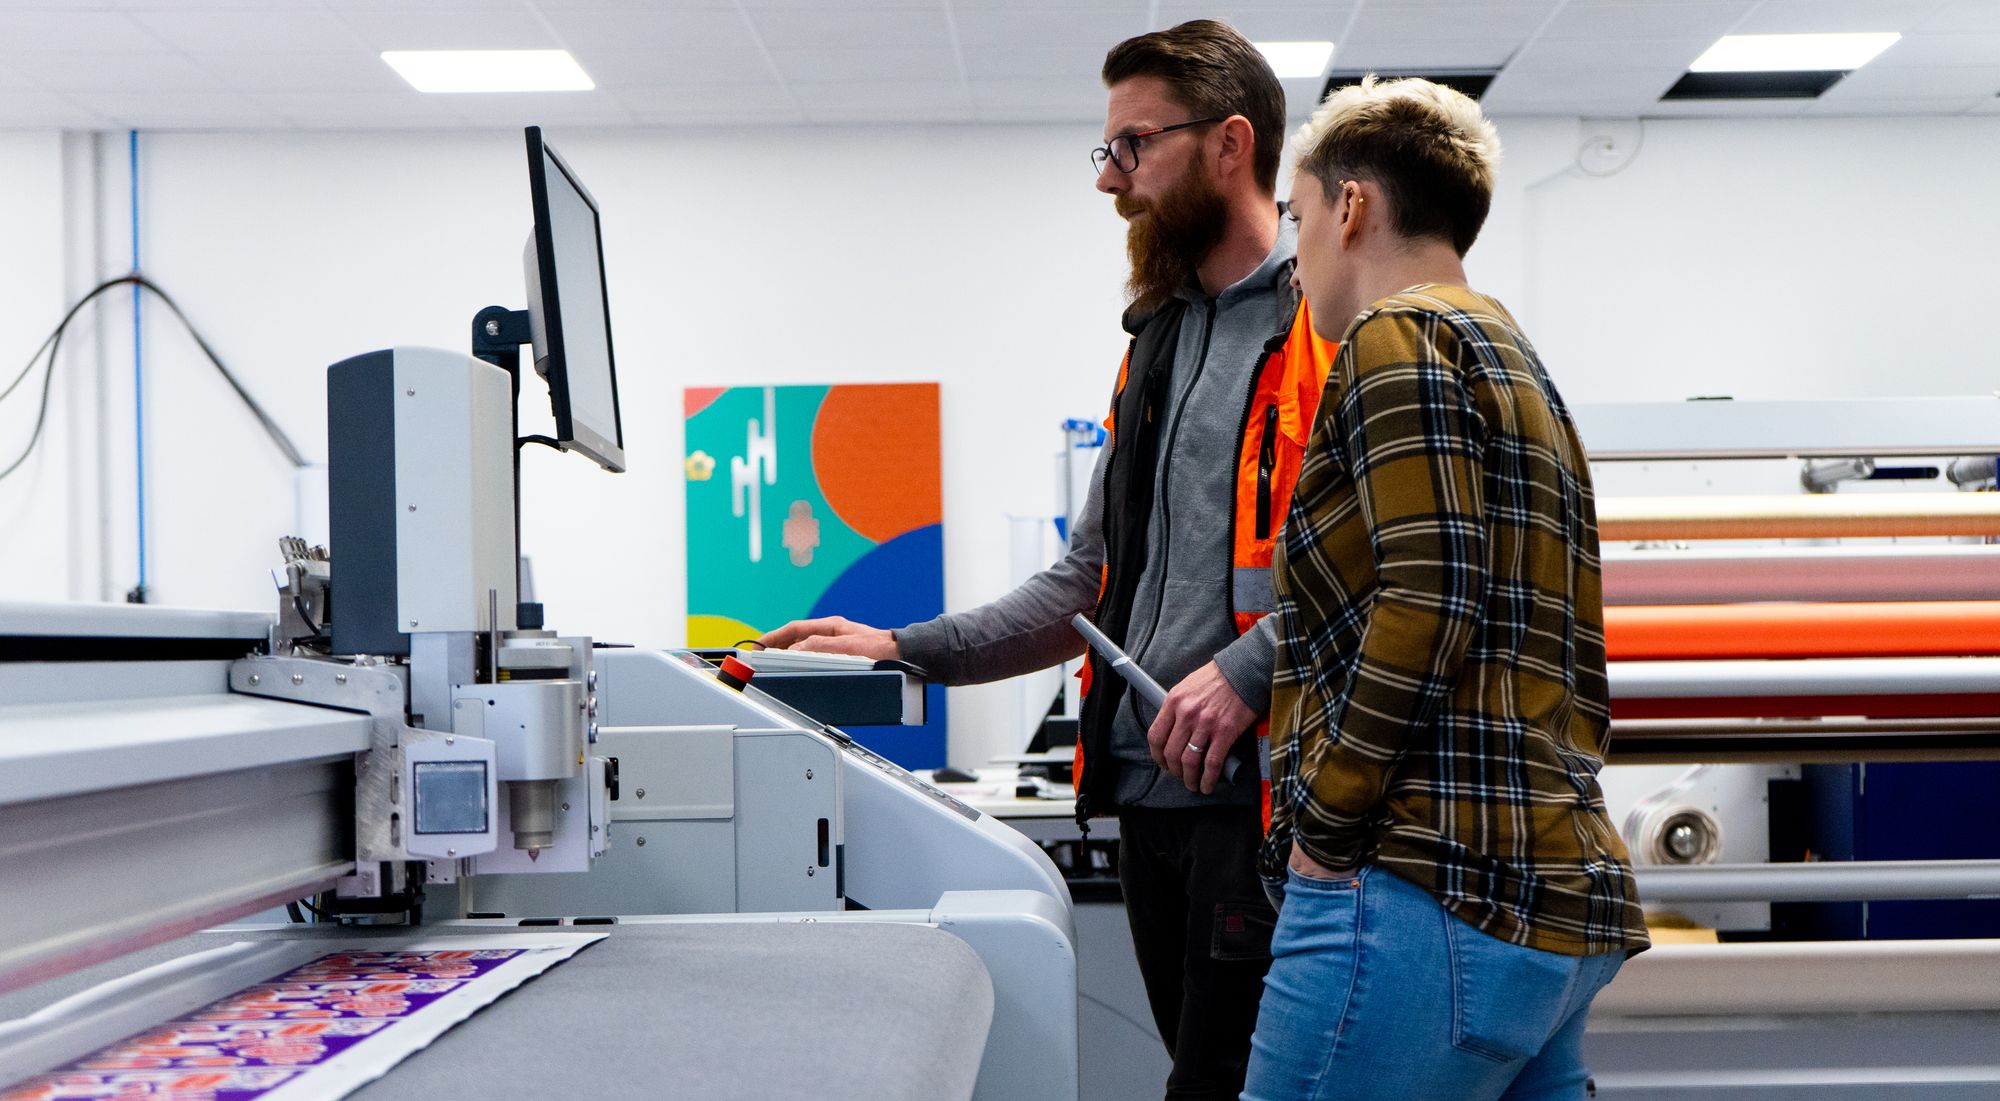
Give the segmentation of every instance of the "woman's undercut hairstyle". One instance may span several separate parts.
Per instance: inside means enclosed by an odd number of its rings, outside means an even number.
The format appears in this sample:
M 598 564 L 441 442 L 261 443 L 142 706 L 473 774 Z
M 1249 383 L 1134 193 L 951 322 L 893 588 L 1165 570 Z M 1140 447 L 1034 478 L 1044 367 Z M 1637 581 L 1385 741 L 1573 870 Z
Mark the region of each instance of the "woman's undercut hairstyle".
M 1159 78 L 1167 84 L 1173 97 L 1197 118 L 1242 115 L 1251 123 L 1254 135 L 1254 176 L 1262 189 L 1273 194 L 1285 139 L 1286 107 L 1283 89 L 1263 54 L 1240 33 L 1220 21 L 1201 19 L 1135 37 L 1118 44 L 1106 55 L 1101 74 L 1107 88 L 1139 75 Z M 1182 120 L 1162 120 L 1163 124 Z
M 1490 210 L 1500 149 L 1497 132 L 1471 97 L 1422 78 L 1380 80 L 1372 75 L 1330 94 L 1293 139 L 1298 173 L 1316 180 L 1331 200 L 1338 180 L 1365 179 L 1377 183 L 1386 194 L 1395 230 L 1404 236 L 1447 239 L 1461 257 L 1471 248 Z

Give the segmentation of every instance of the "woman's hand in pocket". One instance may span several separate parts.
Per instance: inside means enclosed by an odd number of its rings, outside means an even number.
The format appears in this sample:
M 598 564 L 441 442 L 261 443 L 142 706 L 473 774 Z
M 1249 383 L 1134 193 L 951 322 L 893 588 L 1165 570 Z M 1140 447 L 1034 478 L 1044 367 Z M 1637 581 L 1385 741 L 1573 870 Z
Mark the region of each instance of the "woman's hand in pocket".
M 1288 865 L 1292 871 L 1306 878 L 1330 880 L 1335 880 L 1353 877 L 1358 871 L 1358 867 L 1330 868 L 1319 863 L 1311 857 L 1295 842 L 1291 850 Z

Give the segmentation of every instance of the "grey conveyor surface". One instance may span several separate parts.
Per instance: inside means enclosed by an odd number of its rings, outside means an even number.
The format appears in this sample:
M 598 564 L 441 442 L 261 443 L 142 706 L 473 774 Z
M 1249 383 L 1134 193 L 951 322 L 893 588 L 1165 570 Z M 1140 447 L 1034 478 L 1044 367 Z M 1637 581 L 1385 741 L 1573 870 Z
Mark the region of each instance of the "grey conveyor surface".
M 611 935 L 506 995 L 350 1097 L 368 1101 L 438 1101 L 443 1098 L 849 1099 L 929 1101 L 970 1098 L 993 1010 L 990 980 L 974 951 L 950 934 L 918 924 L 737 922 L 523 929 L 520 933 L 603 932 Z M 370 930 L 298 926 L 196 934 L 0 997 L 0 1020 L 12 1020 L 90 986 L 193 951 L 264 937 L 367 937 Z M 372 935 L 431 937 L 516 931 L 506 927 L 428 926 L 374 931 Z

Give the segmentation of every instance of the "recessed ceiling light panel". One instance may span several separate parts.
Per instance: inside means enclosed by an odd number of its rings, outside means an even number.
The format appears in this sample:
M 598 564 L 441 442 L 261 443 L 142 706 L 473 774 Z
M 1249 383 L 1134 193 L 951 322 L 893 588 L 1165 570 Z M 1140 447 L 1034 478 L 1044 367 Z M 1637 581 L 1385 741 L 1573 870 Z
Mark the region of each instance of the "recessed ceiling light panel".
M 1720 38 L 1689 67 L 1691 72 L 1851 71 L 1870 61 L 1902 37 L 1896 33 L 1840 33 L 1836 34 L 1788 34 L 1730 35 Z
M 418 91 L 429 93 L 569 91 L 593 90 L 595 84 L 566 50 L 467 50 L 393 51 L 382 52 L 382 59 Z
M 1280 79 L 1317 78 L 1324 74 L 1334 52 L 1335 44 L 1331 41 L 1279 41 L 1254 43 Z

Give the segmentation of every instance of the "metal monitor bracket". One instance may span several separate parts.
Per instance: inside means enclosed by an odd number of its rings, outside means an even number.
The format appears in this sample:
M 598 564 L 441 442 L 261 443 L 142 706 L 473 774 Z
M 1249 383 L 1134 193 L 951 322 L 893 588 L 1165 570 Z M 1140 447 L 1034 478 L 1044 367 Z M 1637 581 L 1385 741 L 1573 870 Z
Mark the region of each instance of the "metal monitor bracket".
M 501 367 L 510 376 L 513 447 L 514 553 L 517 594 L 521 591 L 520 563 L 521 559 L 520 459 L 519 406 L 521 383 L 521 348 L 533 342 L 531 318 L 527 310 L 512 310 L 496 305 L 479 310 L 472 321 L 471 352 L 475 357 Z

